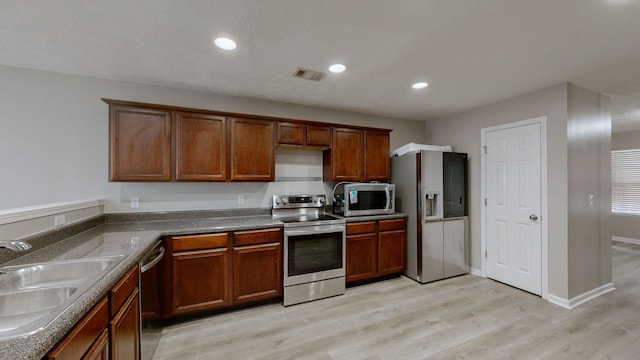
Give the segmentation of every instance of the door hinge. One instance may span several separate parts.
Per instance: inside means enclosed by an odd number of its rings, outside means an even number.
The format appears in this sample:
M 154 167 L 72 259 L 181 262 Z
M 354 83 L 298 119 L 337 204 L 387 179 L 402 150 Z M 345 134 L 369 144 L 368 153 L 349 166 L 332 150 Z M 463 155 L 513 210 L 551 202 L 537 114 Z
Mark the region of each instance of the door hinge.
M 487 197 L 486 199 L 485 197 L 484 202 L 485 208 L 487 205 Z
M 487 154 L 487 146 L 482 146 L 484 153 L 485 154 Z
M 487 258 L 487 250 L 485 250 L 485 258 Z

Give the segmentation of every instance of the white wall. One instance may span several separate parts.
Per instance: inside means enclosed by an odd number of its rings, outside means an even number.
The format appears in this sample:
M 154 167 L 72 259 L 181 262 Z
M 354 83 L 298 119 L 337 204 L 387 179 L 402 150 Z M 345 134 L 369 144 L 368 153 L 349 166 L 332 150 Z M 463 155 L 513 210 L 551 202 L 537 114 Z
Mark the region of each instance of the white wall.
M 427 122 L 426 135 L 428 143 L 453 145 L 455 151 L 469 153 L 469 187 L 471 254 L 471 268 L 481 269 L 481 154 L 481 128 L 543 116 L 547 116 L 547 161 L 548 215 L 546 220 L 548 227 L 548 294 L 567 302 L 581 294 L 611 282 L 611 263 L 609 227 L 609 212 L 606 205 L 610 197 L 610 166 L 607 159 L 607 153 L 610 148 L 610 126 L 609 98 L 568 83 L 563 83 L 470 111 L 456 116 Z M 588 194 L 595 194 L 597 201 L 595 208 L 588 208 L 586 200 Z M 585 233 L 579 226 L 589 223 L 589 232 Z
M 204 92 L 140 84 L 0 66 L 0 162 L 4 170 L 0 180 L 0 238 L 20 238 L 53 228 L 55 216 L 48 211 L 46 216 L 36 215 L 49 208 L 57 209 L 60 203 L 88 203 L 84 200 L 104 199 L 104 203 L 83 211 L 62 211 L 71 223 L 95 216 L 96 212 L 161 211 L 247 207 L 269 207 L 272 193 L 290 193 L 327 192 L 330 185 L 319 181 L 295 181 L 264 183 L 108 183 L 108 106 L 100 98 L 110 98 L 269 116 L 393 129 L 390 136 L 391 149 L 412 142 L 424 143 L 424 123 L 304 106 L 215 94 Z M 320 152 L 278 150 L 276 156 L 276 177 L 289 176 L 322 177 L 322 157 Z M 140 207 L 132 210 L 129 205 L 131 196 L 140 197 Z M 25 216 L 15 217 L 15 213 L 26 214 L 31 212 L 37 219 L 25 221 Z M 241 194 L 245 196 L 245 204 L 237 205 L 237 197 Z
M 568 282 L 569 299 L 612 282 L 611 263 L 611 230 L 610 226 L 611 192 L 611 124 L 610 97 L 574 85 L 569 83 L 568 92 L 568 117 L 567 121 L 568 151 L 568 198 L 569 202 L 568 235 L 569 256 L 568 260 L 569 272 Z M 589 205 L 589 196 L 594 196 L 594 205 Z
M 264 206 L 270 192 L 291 191 L 301 189 L 323 189 L 322 182 L 282 183 L 108 183 L 108 107 L 100 98 L 110 98 L 252 114 L 394 129 L 390 139 L 392 149 L 410 142 L 424 142 L 424 123 L 372 116 L 333 110 L 186 90 L 7 67 L 0 67 L 0 124 L 0 161 L 5 170 L 0 179 L 0 187 L 3 191 L 0 201 L 0 211 L 29 206 L 89 199 L 105 199 L 105 212 L 130 211 L 129 202 L 131 196 L 140 196 L 140 208 L 136 211 L 194 209 L 211 209 L 237 207 L 237 194 L 246 194 L 245 207 Z M 312 169 L 320 154 L 308 154 Z
M 427 141 L 431 144 L 452 144 L 454 151 L 469 153 L 468 169 L 470 236 L 471 268 L 482 269 L 481 253 L 481 128 L 544 116 L 547 116 L 547 127 L 548 175 L 550 179 L 548 183 L 549 205 L 548 227 L 549 231 L 549 273 L 554 275 L 549 280 L 549 292 L 566 299 L 568 294 L 566 279 L 568 275 L 567 262 L 568 255 L 567 242 L 567 132 L 566 124 L 567 109 L 567 84 L 563 83 L 451 117 L 427 122 Z

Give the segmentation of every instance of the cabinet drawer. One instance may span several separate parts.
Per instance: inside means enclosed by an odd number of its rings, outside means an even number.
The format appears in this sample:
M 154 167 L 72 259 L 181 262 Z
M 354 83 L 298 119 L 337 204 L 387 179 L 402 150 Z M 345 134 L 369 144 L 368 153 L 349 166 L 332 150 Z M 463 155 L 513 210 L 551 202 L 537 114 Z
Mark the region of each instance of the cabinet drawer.
M 109 292 L 110 304 L 110 317 L 114 317 L 117 312 L 124 303 L 129 296 L 134 290 L 138 285 L 139 272 L 138 271 L 138 265 L 135 265 L 131 270 L 118 281 Z
M 228 232 L 215 234 L 193 235 L 172 237 L 172 247 L 173 251 L 183 251 L 227 247 Z
M 59 360 L 74 359 L 80 359 L 91 347 L 94 342 L 108 325 L 108 302 L 106 296 L 86 315 L 78 322 L 56 347 L 47 354 L 45 358 Z
M 405 226 L 405 220 L 403 219 L 393 219 L 389 220 L 380 220 L 378 226 L 378 231 L 404 230 Z
M 274 229 L 244 231 L 238 232 L 234 232 L 234 245 L 239 246 L 255 244 L 269 243 L 274 242 L 278 242 L 282 240 L 281 232 L 281 228 L 272 228 Z
M 346 230 L 346 234 L 349 235 L 367 233 L 372 233 L 376 232 L 376 222 L 374 221 L 371 221 L 367 222 L 347 223 Z

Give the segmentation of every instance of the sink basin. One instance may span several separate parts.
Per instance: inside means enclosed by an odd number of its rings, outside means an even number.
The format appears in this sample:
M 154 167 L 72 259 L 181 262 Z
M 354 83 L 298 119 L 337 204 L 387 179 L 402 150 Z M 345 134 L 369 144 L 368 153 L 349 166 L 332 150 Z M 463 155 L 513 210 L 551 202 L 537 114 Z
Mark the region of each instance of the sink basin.
M 0 339 L 27 334 L 42 328 L 48 324 L 93 285 L 97 280 L 120 262 L 124 255 L 115 256 L 56 261 L 0 267 Z
M 22 327 L 35 321 L 49 314 L 55 309 L 66 302 L 78 289 L 74 287 L 55 287 L 51 288 L 36 289 L 0 294 L 0 334 Z
M 104 272 L 124 257 L 122 256 L 105 257 L 58 261 L 12 266 L 8 266 L 0 268 L 0 273 L 4 273 L 11 276 L 17 289 L 27 289 L 58 286 L 68 286 L 82 283 L 95 276 Z

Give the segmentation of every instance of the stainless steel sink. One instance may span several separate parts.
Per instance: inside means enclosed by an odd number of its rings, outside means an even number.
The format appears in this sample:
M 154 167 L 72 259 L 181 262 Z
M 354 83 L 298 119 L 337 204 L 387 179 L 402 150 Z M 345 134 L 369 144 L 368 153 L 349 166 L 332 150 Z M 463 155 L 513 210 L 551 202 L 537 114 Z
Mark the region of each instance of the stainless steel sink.
M 113 265 L 121 260 L 124 256 L 112 256 L 106 257 L 59 261 L 12 266 L 8 266 L 0 268 L 0 273 L 4 273 L 13 278 L 12 282 L 17 289 L 26 289 L 56 286 L 64 286 L 80 284 L 107 270 Z
M 75 287 L 56 287 L 52 288 L 47 288 L 27 290 L 8 293 L 0 294 L 0 334 L 22 327 L 44 317 L 60 306 L 70 299 L 77 290 Z
M 124 255 L 116 256 L 57 261 L 0 267 L 0 339 L 31 333 L 45 326 L 95 283 L 100 278 L 123 259 Z

